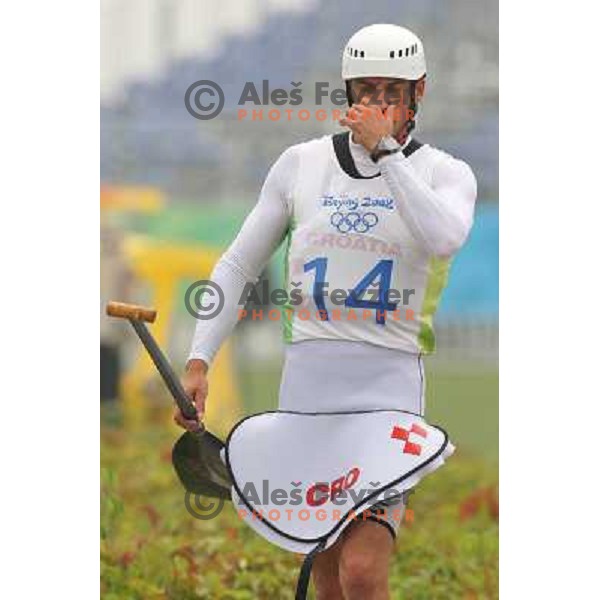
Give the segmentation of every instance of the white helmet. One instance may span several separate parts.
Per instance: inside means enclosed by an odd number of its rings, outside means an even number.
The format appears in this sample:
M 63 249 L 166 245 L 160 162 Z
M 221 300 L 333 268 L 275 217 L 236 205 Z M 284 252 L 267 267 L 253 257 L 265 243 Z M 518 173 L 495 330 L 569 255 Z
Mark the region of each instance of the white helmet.
M 426 75 L 426 66 L 423 43 L 411 30 L 392 24 L 374 24 L 361 29 L 350 38 L 343 52 L 342 69 L 342 77 L 346 84 L 346 94 L 349 106 L 353 105 L 353 99 L 351 91 L 350 80 L 365 77 L 381 77 L 401 79 L 411 81 L 409 108 L 412 110 L 412 116 L 407 120 L 404 134 L 408 135 L 415 127 L 415 118 L 418 108 L 416 96 L 416 82 Z
M 346 81 L 357 78 L 368 77 L 385 77 L 402 79 L 414 81 L 421 79 L 426 73 L 426 65 L 423 45 L 420 39 L 408 29 L 392 24 L 374 24 L 361 29 L 352 36 L 344 49 L 342 65 L 342 78 Z

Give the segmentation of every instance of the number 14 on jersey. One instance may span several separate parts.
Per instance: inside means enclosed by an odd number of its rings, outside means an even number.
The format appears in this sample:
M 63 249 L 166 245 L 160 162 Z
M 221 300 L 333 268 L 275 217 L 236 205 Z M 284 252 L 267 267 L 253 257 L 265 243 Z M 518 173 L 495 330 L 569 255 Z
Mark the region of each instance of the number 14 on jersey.
M 366 273 L 362 279 L 356 283 L 353 289 L 349 289 L 343 305 L 350 308 L 374 309 L 376 316 L 376 324 L 385 325 L 386 319 L 385 315 L 386 311 L 395 311 L 398 304 L 389 301 L 393 264 L 393 260 L 379 260 L 372 269 Z M 327 285 L 326 277 L 328 262 L 327 257 L 321 257 L 304 264 L 304 273 L 315 270 L 315 276 L 313 288 L 313 298 L 318 310 L 323 316 L 323 320 L 329 320 L 329 315 L 325 305 L 325 298 Z M 376 298 L 367 300 L 361 297 L 367 293 L 373 295 L 373 291 L 377 291 Z

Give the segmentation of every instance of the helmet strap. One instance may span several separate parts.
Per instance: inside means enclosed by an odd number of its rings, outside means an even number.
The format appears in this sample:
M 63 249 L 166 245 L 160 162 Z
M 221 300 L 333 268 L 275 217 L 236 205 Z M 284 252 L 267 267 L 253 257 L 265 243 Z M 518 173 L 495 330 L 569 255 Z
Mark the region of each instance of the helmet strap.
M 349 108 L 350 107 L 352 106 L 353 102 L 351 90 L 351 85 L 350 80 L 346 80 L 345 82 L 346 88 L 346 95 Z
M 416 100 L 416 81 L 411 81 L 410 86 L 410 98 L 408 108 L 412 113 L 412 116 L 409 116 L 402 131 L 397 137 L 400 143 L 404 143 L 408 137 L 415 127 L 415 119 L 417 112 L 418 108 L 418 104 Z

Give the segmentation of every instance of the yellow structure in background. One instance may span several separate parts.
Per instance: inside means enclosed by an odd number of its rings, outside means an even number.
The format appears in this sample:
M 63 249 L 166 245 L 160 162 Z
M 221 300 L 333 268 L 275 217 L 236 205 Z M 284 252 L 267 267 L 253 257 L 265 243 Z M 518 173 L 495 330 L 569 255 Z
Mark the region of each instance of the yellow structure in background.
M 159 189 L 151 186 L 133 186 L 103 185 L 101 188 L 101 210 L 104 212 L 112 211 L 121 212 L 125 211 L 143 213 L 156 213 L 163 209 L 165 205 L 163 192 Z
M 176 302 L 183 302 L 178 296 L 181 281 L 189 280 L 208 279 L 213 267 L 220 255 L 216 250 L 198 245 L 178 245 L 162 242 L 139 236 L 131 236 L 126 238 L 124 247 L 127 259 L 136 278 L 150 285 L 153 291 L 152 305 L 158 309 L 158 319 L 151 329 L 160 347 L 166 348 Z M 230 342 L 225 342 L 211 367 L 209 377 L 210 390 L 209 396 L 216 401 L 207 402 L 205 422 L 209 430 L 222 434 L 226 434 L 241 416 L 240 400 L 234 376 L 232 351 Z M 147 354 L 142 351 L 133 367 L 126 375 L 123 382 L 123 390 L 126 402 L 132 413 L 133 418 L 141 412 L 139 404 L 143 402 L 144 390 L 149 380 L 156 378 L 156 370 Z
M 199 244 L 181 244 L 163 242 L 144 236 L 126 235 L 123 244 L 126 263 L 136 280 L 151 288 L 152 295 L 149 301 L 158 312 L 157 322 L 150 327 L 160 347 L 166 349 L 177 302 L 184 302 L 179 296 L 182 282 L 208 279 L 219 256 L 218 250 Z M 210 430 L 224 436 L 239 419 L 242 413 L 240 399 L 234 375 L 231 342 L 225 342 L 211 367 L 209 374 L 209 401 L 206 406 L 205 423 Z M 124 375 L 121 385 L 126 421 L 133 426 L 143 423 L 149 404 L 145 399 L 150 385 L 158 376 L 155 367 L 146 352 L 141 347 L 140 352 L 130 370 Z M 124 186 L 103 186 L 101 192 L 101 208 L 104 215 L 121 212 L 156 213 L 164 209 L 164 197 L 160 190 L 150 187 Z

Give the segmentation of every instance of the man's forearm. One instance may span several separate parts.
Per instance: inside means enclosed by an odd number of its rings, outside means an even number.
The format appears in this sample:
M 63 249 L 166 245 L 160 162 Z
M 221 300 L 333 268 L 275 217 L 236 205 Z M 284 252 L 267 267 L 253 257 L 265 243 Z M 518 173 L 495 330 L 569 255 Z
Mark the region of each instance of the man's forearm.
M 437 171 L 435 189 L 422 180 L 407 159 L 399 153 L 383 158 L 379 162 L 382 174 L 396 201 L 398 210 L 415 238 L 427 252 L 439 256 L 449 256 L 458 250 L 466 238 L 471 227 L 476 194 L 476 183 L 470 168 L 462 161 L 450 160 L 440 165 Z
M 186 365 L 186 372 L 201 372 L 202 374 L 206 374 L 208 370 L 208 364 L 202 359 L 197 359 L 193 358 L 189 359 Z
M 243 308 L 244 304 L 240 304 L 245 286 L 249 281 L 254 282 L 255 278 L 243 272 L 237 264 L 225 255 L 217 264 L 211 275 L 211 280 L 220 287 L 223 293 L 223 307 L 213 318 L 197 321 L 191 349 L 188 359 L 188 363 L 193 360 L 201 361 L 208 367 L 222 344 L 233 330 L 238 320 L 239 310 Z

